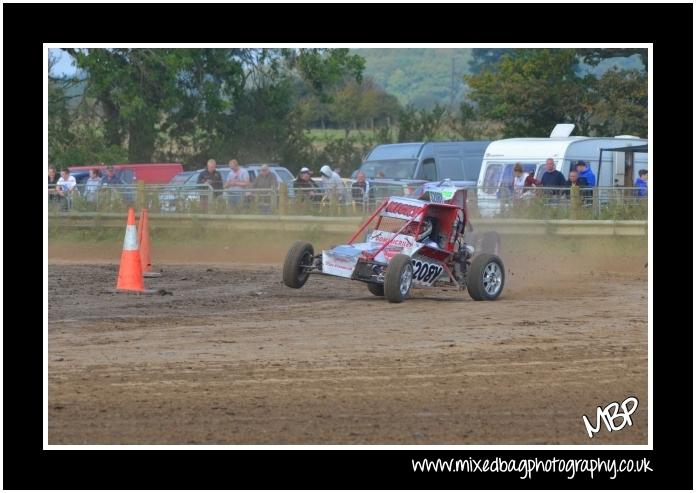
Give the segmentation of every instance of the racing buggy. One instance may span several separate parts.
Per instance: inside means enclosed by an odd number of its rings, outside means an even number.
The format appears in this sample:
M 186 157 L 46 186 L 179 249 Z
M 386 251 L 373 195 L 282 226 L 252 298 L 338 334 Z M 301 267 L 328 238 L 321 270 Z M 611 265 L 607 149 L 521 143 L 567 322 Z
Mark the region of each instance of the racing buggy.
M 446 179 L 442 182 L 424 184 L 410 197 L 393 196 L 385 199 L 345 245 L 339 245 L 315 254 L 312 244 L 300 241 L 295 242 L 287 253 L 283 268 L 283 283 L 290 288 L 301 288 L 312 274 L 330 275 L 365 282 L 370 292 L 376 296 L 383 296 L 390 302 L 399 303 L 408 297 L 412 287 L 456 286 L 466 290 L 475 301 L 494 300 L 500 296 L 505 282 L 504 264 L 497 254 L 499 242 L 496 233 L 473 240 L 473 229 L 468 221 L 466 205 L 466 190 L 454 186 Z M 475 243 L 482 243 L 482 251 L 476 252 Z

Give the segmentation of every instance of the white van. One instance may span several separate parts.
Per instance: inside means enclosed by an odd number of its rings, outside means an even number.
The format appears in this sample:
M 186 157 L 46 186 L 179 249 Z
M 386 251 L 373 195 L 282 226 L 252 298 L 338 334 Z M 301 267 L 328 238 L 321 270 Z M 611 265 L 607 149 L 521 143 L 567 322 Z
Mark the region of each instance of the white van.
M 501 208 L 500 198 L 501 190 L 512 188 L 513 172 L 514 165 L 519 162 L 526 173 L 531 173 L 540 180 L 545 171 L 544 164 L 548 158 L 552 158 L 556 164 L 556 169 L 562 172 L 567 180 L 569 171 L 574 170 L 577 162 L 581 160 L 588 164 L 597 178 L 596 186 L 602 187 L 623 186 L 627 183 L 634 184 L 640 169 L 648 169 L 648 154 L 644 150 L 629 154 L 633 157 L 632 166 L 626 166 L 626 148 L 637 146 L 644 148 L 647 144 L 647 140 L 632 136 L 600 137 L 569 136 L 575 126 L 571 124 L 557 124 L 549 138 L 518 138 L 504 139 L 491 142 L 485 152 L 477 184 L 478 209 L 483 216 L 490 216 L 499 212 Z M 630 177 L 625 176 L 627 167 L 634 175 Z M 614 153 L 607 149 L 622 148 Z M 600 152 L 602 165 L 599 170 Z

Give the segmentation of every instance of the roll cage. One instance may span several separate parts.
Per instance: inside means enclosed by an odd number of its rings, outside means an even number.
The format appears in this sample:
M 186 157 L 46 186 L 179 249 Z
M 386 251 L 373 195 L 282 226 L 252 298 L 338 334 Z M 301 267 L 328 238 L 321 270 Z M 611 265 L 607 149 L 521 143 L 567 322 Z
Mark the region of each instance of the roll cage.
M 454 253 L 456 242 L 463 232 L 468 219 L 466 208 L 466 191 L 462 189 L 450 190 L 450 194 L 443 194 L 435 190 L 421 190 L 420 196 L 431 196 L 439 193 L 439 199 L 437 203 L 418 199 L 399 197 L 391 197 L 383 200 L 374 212 L 362 224 L 347 243 L 352 244 L 373 221 L 377 221 L 375 229 L 379 229 L 385 217 L 404 219 L 404 222 L 391 238 L 382 244 L 378 250 L 372 252 L 362 251 L 362 258 L 366 260 L 372 260 L 383 251 L 401 234 L 410 226 L 415 223 L 417 227 L 416 231 L 420 231 L 425 218 L 430 218 L 434 225 L 430 238 L 438 238 L 438 248 L 449 253 Z M 443 200 L 443 196 L 449 197 Z

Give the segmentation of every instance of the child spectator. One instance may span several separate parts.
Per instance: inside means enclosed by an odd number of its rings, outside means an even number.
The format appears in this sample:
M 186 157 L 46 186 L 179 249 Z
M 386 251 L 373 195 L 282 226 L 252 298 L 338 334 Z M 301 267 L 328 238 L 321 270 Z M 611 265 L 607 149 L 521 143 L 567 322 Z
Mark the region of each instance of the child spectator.
M 639 177 L 636 181 L 634 186 L 638 188 L 637 192 L 637 196 L 643 197 L 647 197 L 648 193 L 648 170 L 642 169 L 639 172 Z
M 85 185 L 85 198 L 88 203 L 92 204 L 96 204 L 98 192 L 101 187 L 102 183 L 100 173 L 98 169 L 95 168 L 90 170 L 90 175 Z

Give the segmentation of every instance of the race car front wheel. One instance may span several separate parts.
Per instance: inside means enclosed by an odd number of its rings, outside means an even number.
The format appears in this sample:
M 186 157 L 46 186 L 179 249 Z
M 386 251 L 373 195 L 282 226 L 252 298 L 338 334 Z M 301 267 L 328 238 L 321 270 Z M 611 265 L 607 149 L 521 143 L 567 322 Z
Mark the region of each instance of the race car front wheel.
M 395 303 L 400 303 L 407 297 L 410 291 L 413 278 L 413 269 L 410 257 L 403 254 L 397 254 L 391 260 L 387 268 L 384 283 L 384 294 L 388 301 Z
M 497 255 L 489 254 L 480 254 L 473 259 L 469 268 L 467 278 L 467 288 L 470 295 L 474 300 L 479 301 L 493 300 L 499 297 L 503 289 L 505 280 L 505 272 L 503 262 Z
M 309 276 L 309 268 L 311 268 L 314 252 L 312 245 L 308 243 L 300 241 L 296 241 L 289 250 L 284 261 L 283 274 L 283 281 L 286 286 L 297 289 L 302 287 L 306 282 Z

